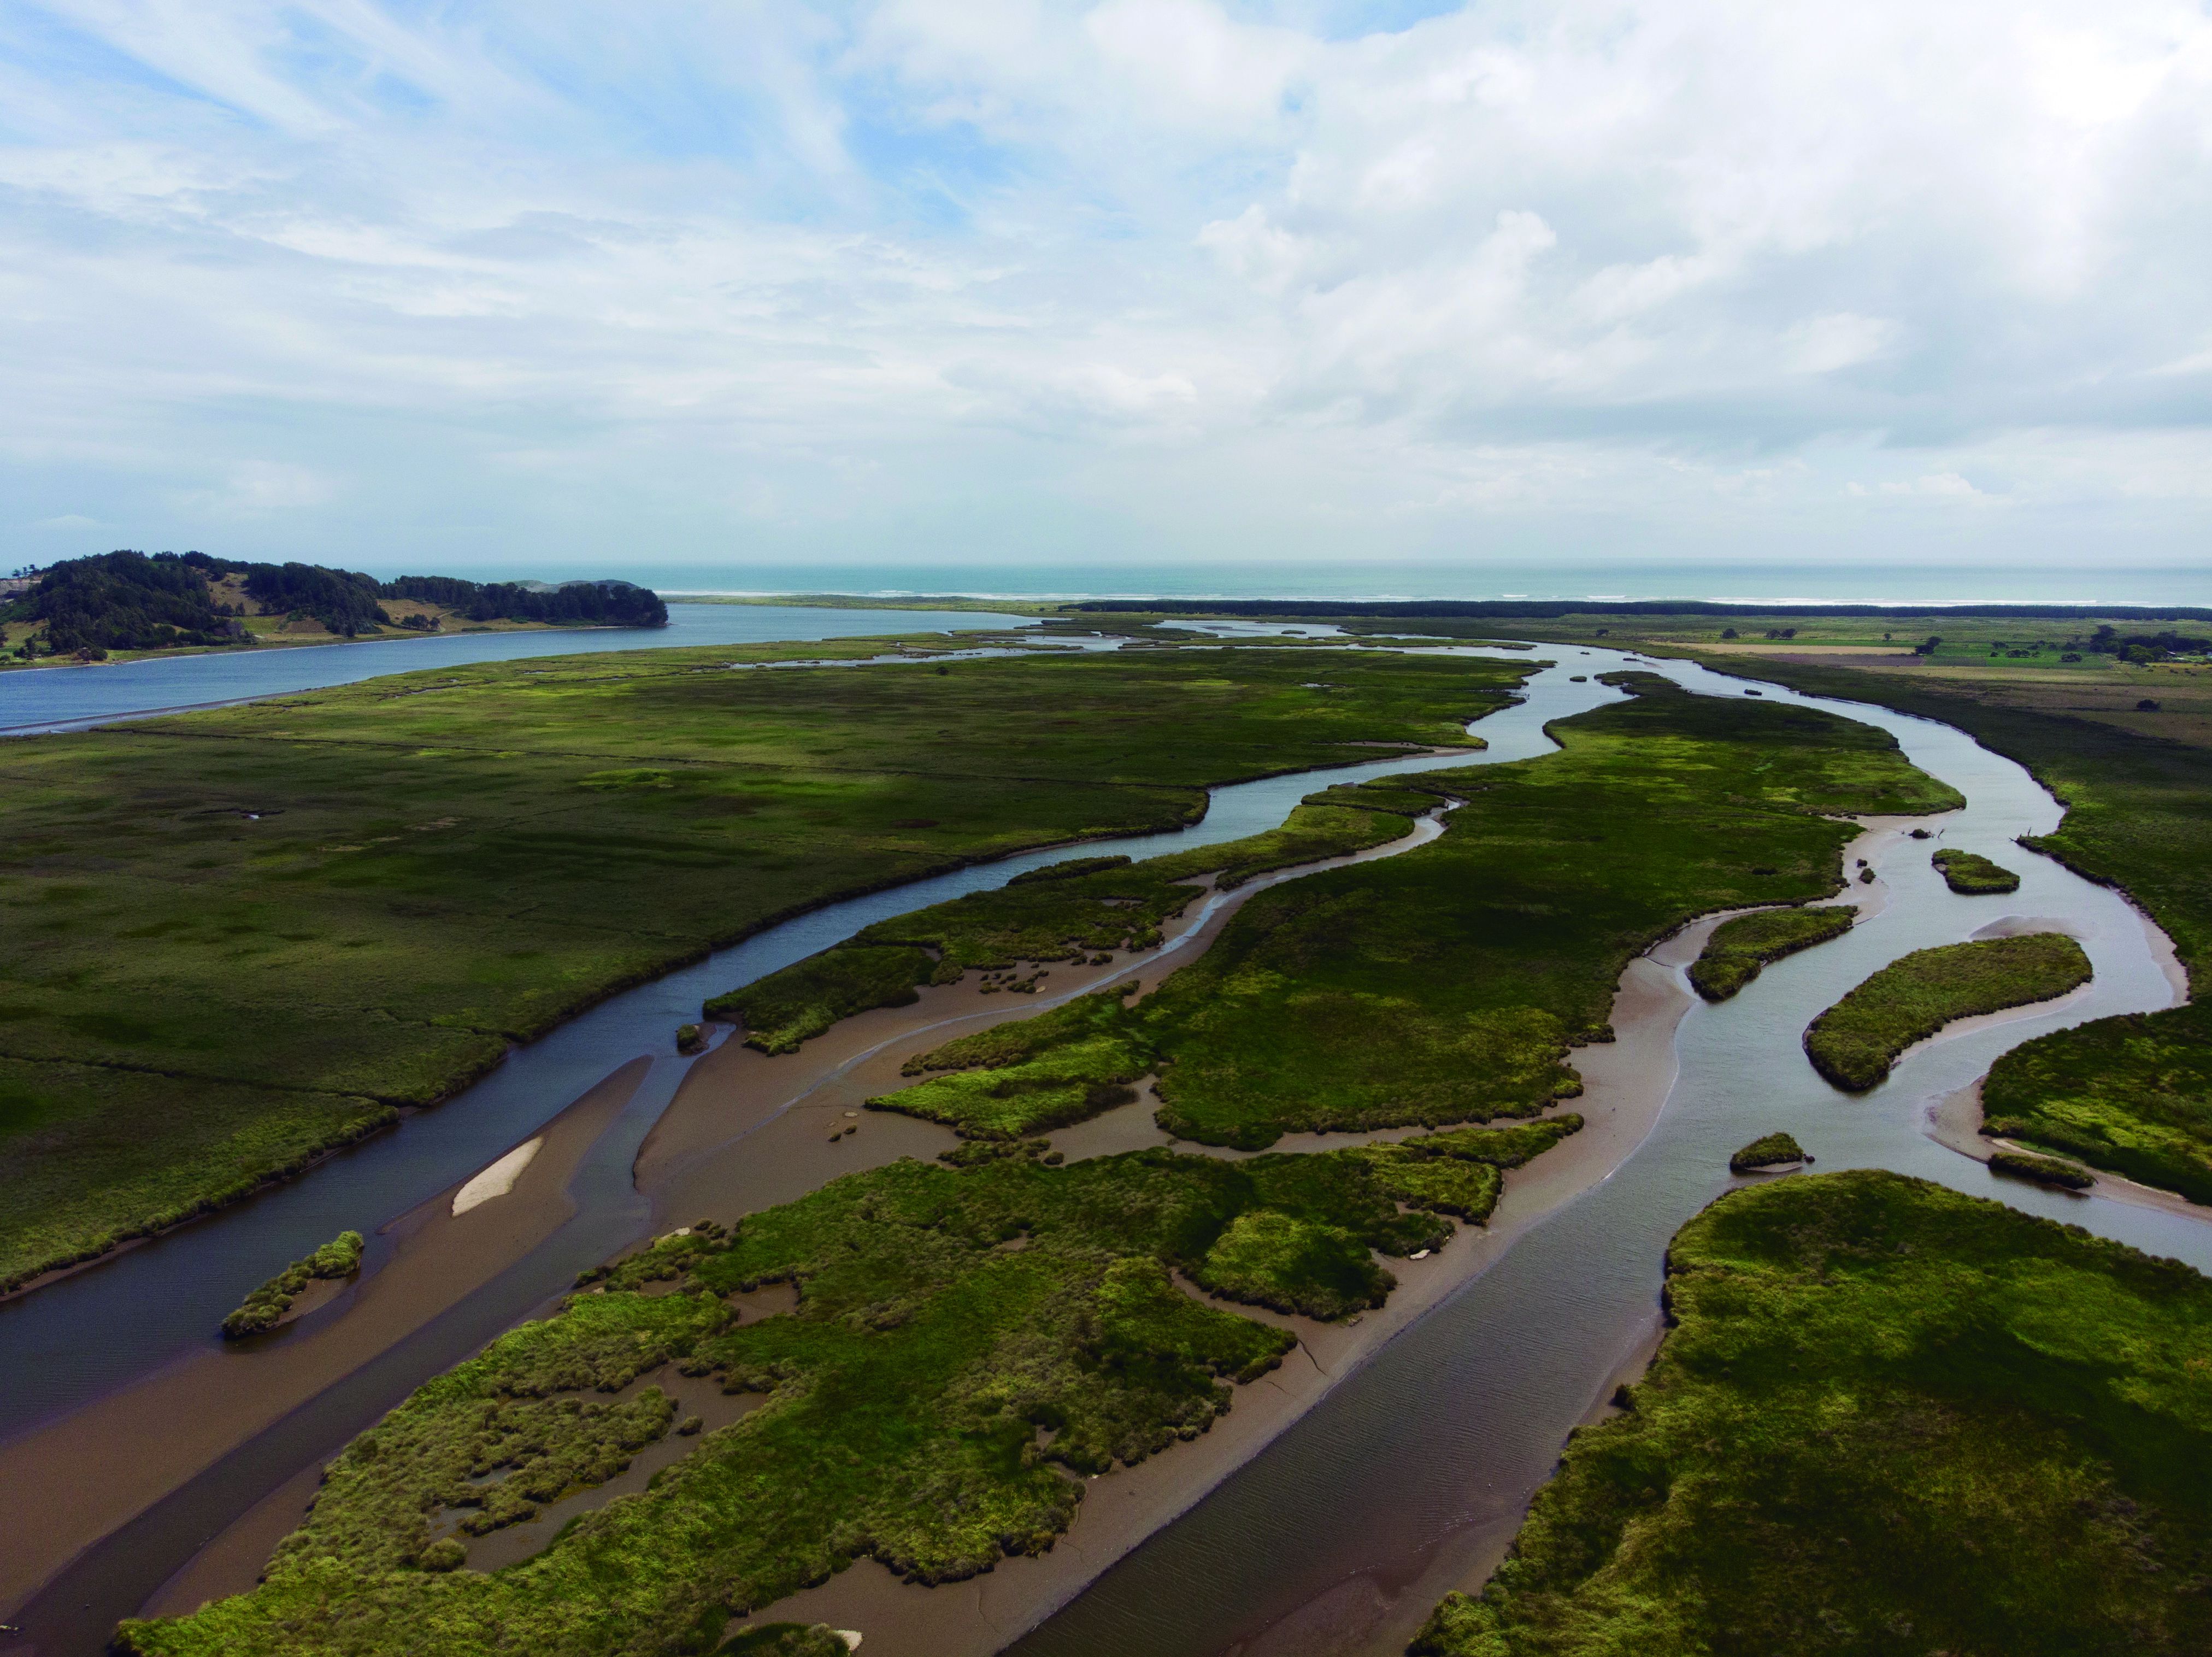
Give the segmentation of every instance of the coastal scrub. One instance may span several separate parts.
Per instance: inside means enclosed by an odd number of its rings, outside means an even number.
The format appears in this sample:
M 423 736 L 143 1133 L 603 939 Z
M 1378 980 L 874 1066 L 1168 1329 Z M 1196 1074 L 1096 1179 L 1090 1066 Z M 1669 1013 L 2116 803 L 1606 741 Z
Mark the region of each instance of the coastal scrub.
M 1814 1068 L 1832 1084 L 1850 1091 L 1866 1092 L 1886 1079 L 1898 1055 L 1956 1020 L 2054 998 L 2089 981 L 2092 967 L 2078 941 L 2060 933 L 2038 933 L 1928 948 L 1903 956 L 1875 973 L 1814 1020 L 1803 1036 L 1803 1046 Z
M 1624 1414 L 1576 1433 L 1502 1565 L 1480 1596 L 1449 1595 L 1409 1649 L 1417 1657 L 1850 1657 L 1873 1652 L 2007 1653 L 2021 1657 L 2183 1657 L 2212 1648 L 2212 1602 L 2201 1590 L 2212 1531 L 2212 1283 L 2186 1267 L 1936 1185 L 1879 1171 L 1779 1180 L 1730 1192 L 1679 1231 L 1667 1256 L 1670 1331 L 1644 1380 L 1623 1392 Z

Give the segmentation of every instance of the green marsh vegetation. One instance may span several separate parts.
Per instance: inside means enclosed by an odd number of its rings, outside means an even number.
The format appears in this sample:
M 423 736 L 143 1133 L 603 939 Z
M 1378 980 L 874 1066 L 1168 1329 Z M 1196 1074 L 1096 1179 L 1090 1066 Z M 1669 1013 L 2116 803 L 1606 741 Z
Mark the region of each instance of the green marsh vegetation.
M 1737 917 L 1717 926 L 1687 975 L 1692 985 L 1705 1000 L 1717 1002 L 1729 998 L 1756 978 L 1765 964 L 1840 935 L 1856 924 L 1856 911 L 1848 906 L 1826 906 L 1773 911 Z
M 349 1230 L 260 1285 L 224 1319 L 221 1331 L 226 1339 L 239 1339 L 270 1330 L 289 1312 L 297 1295 L 314 1281 L 345 1278 L 358 1271 L 365 1241 L 360 1233 Z
M 1962 850 L 1943 849 L 1932 854 L 1931 863 L 1943 876 L 1951 891 L 1963 895 L 2002 894 L 2016 891 L 2021 884 L 2019 874 L 1987 858 Z
M 1480 1597 L 1449 1596 L 1411 1649 L 1420 1657 L 1759 1657 L 1905 1652 L 2006 1653 L 2025 1657 L 2177 1657 L 2212 1649 L 2212 1599 L 2203 1591 L 2212 1537 L 2212 1286 L 2193 1270 L 1995 1203 L 1884 1172 L 1794 1178 L 1731 1192 L 1678 1232 L 1668 1255 L 1670 1333 L 1620 1416 L 1576 1434 L 1502 1567 Z
M 1814 1020 L 1802 1040 L 1814 1068 L 1832 1084 L 1851 1091 L 1867 1091 L 1886 1079 L 1898 1054 L 1957 1020 L 2051 999 L 2089 981 L 2092 966 L 2077 941 L 2060 933 L 2039 933 L 1928 948 L 1905 955 L 1874 974 Z
M 1806 691 L 1875 703 L 1954 725 L 2031 771 L 2067 807 L 2061 827 L 2030 845 L 2091 880 L 2121 888 L 2171 936 L 2197 999 L 2165 1011 L 2095 1020 L 2014 1046 L 1993 1066 L 1983 1094 L 1990 1130 L 2212 1205 L 2212 1005 L 2204 996 L 2212 965 L 2212 870 L 2203 853 L 2212 839 L 2212 722 L 2163 718 L 2154 732 L 2051 673 L 2039 679 L 1912 679 L 1901 674 L 1762 661 L 1756 673 Z M 1745 672 L 1741 657 L 1709 664 Z
M 1627 959 L 1699 912 L 1828 896 L 1840 886 L 1839 852 L 1855 830 L 1821 813 L 1936 811 L 1954 807 L 1957 795 L 1908 765 L 1886 734 L 1811 710 L 1686 695 L 1656 675 L 1636 675 L 1632 699 L 1555 723 L 1561 752 L 1511 765 L 1407 776 L 1395 787 L 1462 796 L 1437 840 L 1401 855 L 1304 877 L 1260 892 L 1237 913 L 1209 949 L 1138 1003 L 1098 996 L 939 1048 L 912 1067 L 927 1079 L 870 1103 L 943 1121 L 966 1135 L 1012 1138 L 1082 1118 L 1146 1074 L 1157 1075 L 1160 1124 L 1181 1138 L 1261 1150 L 1288 1131 L 1350 1130 L 1533 1116 L 1581 1087 L 1565 1062 L 1572 1045 L 1608 1039 L 1611 1002 Z
M 1997 1171 L 2039 1183 L 2075 1191 L 2087 1190 L 2094 1183 L 2094 1178 L 2078 1165 L 2051 1157 L 2008 1149 L 1998 1149 L 1990 1157 L 1990 1166 Z
M 556 1315 L 510 1331 L 477 1357 L 427 1385 L 337 1458 L 305 1526 L 276 1550 L 262 1587 L 179 1620 L 126 1624 L 122 1646 L 139 1654 L 547 1652 L 652 1654 L 712 1650 L 733 1622 L 866 1556 L 925 1584 L 962 1580 L 1007 1556 L 1048 1550 L 1072 1521 L 1086 1476 L 1142 1460 L 1202 1433 L 1295 1343 L 1293 1336 L 1186 1293 L 1176 1276 L 1231 1301 L 1337 1319 L 1377 1302 L 1393 1282 L 1376 1259 L 1443 1246 L 1458 1215 L 1487 1215 L 1498 1175 L 1579 1129 L 1571 1116 L 1495 1132 L 1473 1129 L 1322 1154 L 1225 1160 L 1152 1150 L 1051 1168 L 1026 1155 L 994 1156 L 959 1169 L 907 1161 L 848 1177 L 728 1229 L 704 1224 L 592 1274 Z M 468 1539 L 532 1517 L 565 1492 L 599 1484 L 669 1429 L 675 1409 L 652 1377 L 668 1364 L 766 1400 L 634 1494 L 580 1515 L 538 1556 L 489 1575 L 466 1569 Z M 724 1297 L 773 1282 L 797 1286 L 796 1312 L 739 1319 Z
M 1739 1173 L 1807 1161 L 1806 1154 L 1794 1136 L 1778 1131 L 1763 1136 L 1741 1148 L 1730 1157 L 1729 1167 L 1731 1173 Z
M 872 924 L 846 942 L 706 1002 L 707 1017 L 743 1020 L 747 1044 L 771 1054 L 789 1052 L 855 1012 L 915 1002 L 920 984 L 957 983 L 969 970 L 1000 971 L 1018 964 L 1086 960 L 1094 953 L 1158 947 L 1162 923 L 1180 915 L 1202 893 L 1192 882 L 1212 874 L 1216 888 L 1231 887 L 1259 873 L 1346 855 L 1401 838 L 1412 831 L 1410 818 L 1443 803 L 1435 793 L 1344 788 L 1308 796 L 1278 831 L 1133 863 L 1128 857 L 1079 859 L 1029 872 L 1004 886 Z
M 1314 692 L 1309 652 L 1261 650 L 1012 657 L 938 664 L 733 671 L 734 665 L 878 654 L 884 640 L 512 661 L 422 672 L 238 708 L 6 743 L 0 759 L 0 1290 L 226 1202 L 462 1087 L 525 1041 L 605 996 L 820 903 L 1036 845 L 1176 826 L 1201 813 L 1207 785 L 1374 758 L 1373 743 L 1468 744 L 1463 727 L 1525 676 L 1519 666 L 1366 653 L 1331 659 L 1337 691 Z

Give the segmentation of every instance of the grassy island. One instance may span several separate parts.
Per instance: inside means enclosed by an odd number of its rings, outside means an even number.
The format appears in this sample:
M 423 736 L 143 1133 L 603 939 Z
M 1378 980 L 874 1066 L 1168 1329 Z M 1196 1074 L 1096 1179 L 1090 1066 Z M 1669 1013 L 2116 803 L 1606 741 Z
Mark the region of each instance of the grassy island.
M 2094 1178 L 2077 1165 L 2051 1157 L 2001 1148 L 1990 1157 L 1990 1166 L 1997 1171 L 2039 1183 L 2075 1191 L 2087 1190 L 2094 1184 Z
M 2185 670 L 2118 664 L 2094 656 L 2074 668 L 1947 666 L 1930 661 L 1893 670 L 1763 660 L 1749 671 L 1806 691 L 1872 703 L 1952 724 L 2027 767 L 2067 805 L 2062 826 L 2033 845 L 2089 879 L 2124 889 L 2172 937 L 2197 999 L 2162 1012 L 2098 1020 L 2010 1049 L 1993 1067 L 1983 1095 L 1993 1130 L 2212 1205 L 2212 1001 L 2205 992 L 2212 962 L 2212 887 L 2202 848 L 2212 841 L 2212 718 L 2136 710 L 2142 685 Z M 1741 657 L 1713 657 L 1713 665 L 1747 672 Z M 2193 681 L 2159 685 L 2161 701 Z M 2095 689 L 2106 675 L 2128 682 Z
M 1951 891 L 1964 895 L 2008 894 L 2019 889 L 2020 875 L 1987 858 L 1962 850 L 1943 849 L 1932 854 L 1931 862 L 1943 876 Z
M 218 710 L 5 743 L 0 764 L 0 1290 L 241 1196 L 467 1084 L 526 1041 L 606 996 L 823 902 L 1040 844 L 1175 826 L 1201 813 L 1209 784 L 1376 758 L 1376 744 L 1466 745 L 1465 721 L 1500 705 L 1525 667 L 1346 650 L 1330 657 L 1330 690 L 1314 690 L 1311 652 L 1267 649 L 1036 656 L 866 667 L 777 667 L 775 662 L 878 654 L 884 640 L 524 660 L 425 671 Z
M 1802 1148 L 1790 1134 L 1778 1131 L 1763 1136 L 1741 1148 L 1730 1157 L 1729 1167 L 1731 1173 L 1741 1173 L 1801 1163 L 1808 1160 Z
M 227 1316 L 221 1328 L 225 1339 L 239 1339 L 272 1329 L 289 1310 L 295 1297 L 313 1282 L 349 1277 L 359 1270 L 365 1240 L 358 1232 L 348 1231 L 308 1256 L 297 1261 L 252 1292 L 239 1307 Z
M 337 1458 L 306 1526 L 276 1549 L 262 1587 L 180 1620 L 125 1624 L 121 1648 L 149 1657 L 586 1651 L 610 1656 L 714 1650 L 732 1620 L 869 1556 L 925 1584 L 968 1578 L 1009 1554 L 1048 1550 L 1073 1519 L 1085 1476 L 1139 1461 L 1198 1435 L 1295 1344 L 1293 1335 L 1188 1295 L 1177 1277 L 1227 1300 L 1334 1319 L 1382 1301 L 1395 1281 L 1376 1259 L 1445 1246 L 1459 1215 L 1487 1214 L 1499 1174 L 1580 1128 L 1571 1116 L 1497 1133 L 1471 1129 L 1393 1145 L 1233 1161 L 1153 1150 L 1048 1168 L 1025 1156 L 992 1157 L 960 1170 L 908 1161 L 849 1177 L 730 1229 L 702 1223 L 599 1273 L 554 1317 L 511 1331 L 478 1357 L 426 1386 Z M 549 1501 L 603 1483 L 670 1431 L 677 1411 L 655 1378 L 671 1368 L 767 1400 L 656 1476 L 647 1489 L 583 1514 L 536 1556 L 489 1575 L 466 1568 L 470 1540 L 535 1516 Z M 797 1286 L 795 1312 L 741 1320 L 723 1297 L 776 1282 Z
M 1879 1652 L 2020 1654 L 2020 1657 L 2179 1657 L 2212 1648 L 2212 1601 L 2202 1588 L 2212 1527 L 2212 1282 L 2185 1267 L 1919 1180 L 1867 1170 L 1789 1179 L 1732 1191 L 1677 1233 L 1668 1258 L 1670 1333 L 1620 1416 L 1577 1433 L 1503 1565 L 1479 1598 L 1450 1595 L 1410 1649 L 1418 1657 L 1840 1657 Z
M 1957 1020 L 2051 999 L 2089 981 L 2092 966 L 2078 942 L 2062 934 L 2039 933 L 1923 949 L 1904 956 L 1881 970 L 1814 1020 L 1803 1037 L 1806 1053 L 1820 1074 L 1836 1086 L 1855 1092 L 1869 1090 L 1887 1079 L 1894 1059 L 1908 1047 Z
M 1730 998 L 1757 977 L 1765 964 L 1842 935 L 1856 922 L 1856 911 L 1848 905 L 1778 910 L 1737 917 L 1717 927 L 1688 972 L 1691 984 L 1705 1000 L 1717 1002 Z

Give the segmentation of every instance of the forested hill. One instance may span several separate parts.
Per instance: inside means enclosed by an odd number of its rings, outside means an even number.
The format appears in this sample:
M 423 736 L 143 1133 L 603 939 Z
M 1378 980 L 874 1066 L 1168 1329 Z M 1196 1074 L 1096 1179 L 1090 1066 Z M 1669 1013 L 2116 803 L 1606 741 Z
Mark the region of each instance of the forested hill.
M 330 633 L 349 638 L 392 627 L 416 632 L 440 631 L 449 620 L 479 625 L 500 620 L 560 625 L 664 626 L 668 622 L 665 604 L 652 591 L 616 580 L 560 584 L 482 583 L 441 576 L 405 576 L 382 583 L 368 575 L 297 562 L 279 564 L 223 559 L 197 552 L 155 554 L 119 551 L 58 564 L 43 572 L 35 585 L 0 607 L 0 626 L 31 624 L 31 634 L 15 647 L 16 655 L 96 655 L 110 650 L 252 643 L 258 631 L 249 618 L 274 617 L 318 623 Z M 396 618 L 387 604 L 405 611 Z

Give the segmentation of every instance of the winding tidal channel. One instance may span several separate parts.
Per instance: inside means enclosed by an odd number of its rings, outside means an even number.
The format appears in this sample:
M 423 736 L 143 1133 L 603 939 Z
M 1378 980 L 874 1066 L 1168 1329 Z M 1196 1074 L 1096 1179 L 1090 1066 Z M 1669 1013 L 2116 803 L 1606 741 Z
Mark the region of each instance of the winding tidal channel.
M 2006 1048 L 2053 1028 L 2179 1000 L 2164 940 L 2124 899 L 2011 844 L 2056 827 L 2062 808 L 2021 769 L 1942 724 L 1761 686 L 1770 698 L 1817 706 L 1891 730 L 1915 763 L 1966 795 L 1964 811 L 1913 822 L 2022 873 L 2020 892 L 2001 899 L 1952 895 L 1901 825 L 1874 821 L 1856 847 L 1879 878 L 1845 894 L 1866 916 L 1845 937 L 1776 964 L 1730 1002 L 1692 1005 L 1673 1032 L 1674 1082 L 1653 1129 L 1611 1173 L 1533 1223 L 1195 1503 L 1010 1648 L 1022 1657 L 1366 1657 L 1399 1650 L 1440 1593 L 1487 1575 L 1570 1431 L 1650 1352 L 1668 1237 L 1729 1184 L 1728 1154 L 1759 1132 L 1788 1129 L 1830 1169 L 1879 1166 L 1942 1181 L 2212 1270 L 2212 1227 L 2169 1205 L 2060 1194 L 2002 1180 L 1931 1136 L 1936 1106 L 1971 1086 Z M 114 1623 L 216 1571 L 206 1556 L 263 1545 L 251 1515 L 294 1514 L 320 1463 L 413 1387 L 562 1294 L 575 1276 L 671 1220 L 639 1186 L 660 1142 L 647 1142 L 692 1069 L 757 1056 L 676 1057 L 672 1035 L 703 999 L 825 948 L 874 921 L 982 888 L 1071 855 L 1063 848 L 1030 853 L 821 909 L 599 1007 L 529 1047 L 464 1095 L 251 1202 L 0 1307 L 0 1606 L 23 1600 L 21 1648 L 55 1657 L 100 1652 Z M 1805 1024 L 1867 975 L 1900 954 L 2026 922 L 2080 937 L 2097 971 L 2092 985 L 2063 1003 L 2002 1016 L 1913 1050 L 1872 1094 L 1844 1096 L 1813 1073 L 1798 1045 Z M 1548 752 L 1546 722 L 1618 698 L 1594 675 L 1628 665 L 1664 673 L 1695 692 L 1741 697 L 1743 681 L 1610 651 L 1544 647 L 1558 663 L 1531 679 L 1523 701 L 1480 722 L 1486 751 L 1387 758 L 1216 789 L 1206 819 L 1188 829 L 1084 846 L 1142 856 L 1271 830 L 1318 785 Z M 224 1349 L 212 1331 L 248 1288 L 347 1227 L 374 1233 L 362 1288 L 306 1318 L 268 1350 Z M 379 1339 L 372 1311 L 380 1274 L 398 1282 L 427 1227 L 493 1224 L 504 1211 L 541 1221 L 474 1244 L 478 1276 Z M 190 1414 L 192 1399 L 262 1389 L 297 1349 L 361 1327 L 356 1355 L 271 1420 L 227 1438 Z M 558 1179 L 541 1200 L 450 1215 L 447 1195 L 505 1154 L 537 1138 Z M 179 1470 L 143 1500 L 96 1512 L 107 1456 L 119 1481 L 161 1451 Z M 683 1191 L 681 1144 L 661 1157 L 663 1191 Z M 1680 975 L 1681 951 L 1662 945 L 1640 971 Z M 58 1522 L 63 1497 L 94 1505 Z M 1182 935 L 1202 945 L 1206 912 Z

